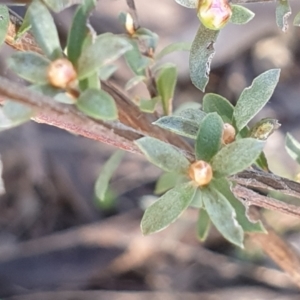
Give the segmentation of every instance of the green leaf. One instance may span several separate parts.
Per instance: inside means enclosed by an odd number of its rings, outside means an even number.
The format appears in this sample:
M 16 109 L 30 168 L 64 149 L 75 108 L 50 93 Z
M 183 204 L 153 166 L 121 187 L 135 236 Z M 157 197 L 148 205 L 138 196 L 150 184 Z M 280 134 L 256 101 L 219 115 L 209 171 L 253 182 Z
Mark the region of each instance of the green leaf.
M 8 9 L 6 5 L 0 5 L 0 45 L 2 45 L 4 43 L 7 33 L 9 25 L 10 20 L 9 15 Z
M 158 35 L 150 30 L 146 28 L 141 27 L 137 29 L 133 36 L 134 38 L 138 38 L 138 39 L 144 46 L 147 50 L 152 49 L 152 50 L 156 49 L 156 48 L 158 41 Z
M 208 235 L 211 224 L 209 216 L 204 208 L 199 210 L 199 215 L 197 225 L 197 235 L 200 241 L 205 241 Z
M 265 144 L 264 142 L 251 138 L 244 138 L 227 145 L 220 150 L 213 158 L 211 163 L 214 173 L 214 177 L 219 177 L 233 175 L 239 172 L 244 170 L 252 164 L 258 157 L 262 151 Z
M 232 14 L 230 21 L 231 23 L 236 24 L 245 24 L 252 20 L 255 15 L 252 11 L 244 7 L 239 5 L 235 5 L 231 4 Z
M 127 64 L 133 72 L 135 74 L 140 76 L 145 75 L 145 68 L 149 65 L 150 61 L 150 59 L 142 55 L 140 50 L 139 49 L 138 44 L 136 40 L 128 40 L 128 42 L 132 45 L 132 49 L 128 51 L 124 54 L 124 58 L 125 58 Z
M 291 9 L 288 0 L 277 0 L 276 13 L 276 22 L 278 27 L 284 32 L 286 32 L 288 28 L 288 18 L 291 14 Z
M 98 75 L 100 79 L 101 80 L 105 81 L 109 79 L 117 69 L 117 66 L 113 65 L 106 65 L 102 67 L 99 70 Z
M 57 13 L 60 12 L 65 9 L 75 4 L 79 4 L 83 2 L 86 2 L 86 0 L 50 0 L 43 0 L 44 3 L 52 10 Z
M 27 10 L 23 19 L 22 24 L 18 29 L 14 39 L 16 41 L 27 32 L 31 29 L 31 24 L 28 11 Z
M 140 110 L 149 113 L 153 113 L 155 111 L 157 103 L 161 101 L 161 99 L 159 96 L 151 99 L 141 99 L 139 105 Z
M 180 218 L 179 217 L 189 205 L 193 197 L 196 188 L 190 183 L 185 183 L 175 187 L 166 193 L 161 197 L 153 204 L 147 208 L 142 219 L 141 224 L 141 228 L 144 235 L 154 233 L 163 230 L 177 219 Z
M 10 127 L 13 127 L 21 124 L 30 120 L 30 119 L 34 114 L 34 113 L 33 109 L 23 104 L 14 101 L 8 100 L 6 100 L 3 106 L 3 112 L 6 117 L 11 121 L 11 123 Z
M 178 117 L 180 117 L 187 120 L 192 122 L 199 127 L 201 122 L 204 118 L 206 115 L 206 113 L 197 108 L 187 108 L 182 110 L 178 113 Z
M 204 92 L 206 86 L 209 80 L 210 66 L 212 59 L 215 53 L 214 46 L 219 33 L 219 31 L 215 30 L 211 30 L 202 25 L 201 23 L 191 48 L 189 62 L 190 74 L 192 82 L 197 88 Z
M 210 187 L 202 189 L 202 196 L 205 208 L 212 222 L 218 230 L 224 237 L 226 239 L 232 243 L 242 248 L 243 248 L 244 233 L 242 228 L 237 221 L 236 214 L 234 209 L 225 197 L 216 190 Z
M 132 48 L 131 44 L 124 38 L 110 34 L 107 34 L 98 36 L 94 43 L 86 47 L 82 53 L 78 61 L 78 80 L 84 79 L 95 72 L 99 72 L 97 70 L 107 64 L 109 64 L 117 59 L 127 51 Z
M 259 156 L 255 163 L 258 167 L 267 172 L 269 172 L 269 168 L 267 159 L 263 151 Z
M 179 173 L 173 173 L 165 172 L 159 177 L 156 183 L 154 193 L 157 194 L 161 194 L 169 190 L 174 187 L 178 184 L 182 182 L 183 176 L 178 174 Z
M 186 157 L 181 152 L 171 145 L 154 138 L 150 137 L 143 137 L 135 142 L 140 149 L 144 154 L 148 160 L 152 163 L 165 171 L 170 172 L 183 173 L 185 174 L 190 164 Z
M 128 81 L 125 86 L 125 90 L 128 90 L 132 88 L 140 83 L 145 81 L 146 79 L 146 77 L 145 76 L 141 76 L 137 75 L 139 76 L 135 76 Z
M 108 189 L 109 183 L 110 180 L 114 173 L 118 167 L 123 157 L 124 153 L 123 151 L 118 150 L 108 159 L 102 168 L 101 172 L 98 177 L 96 181 L 95 188 L 95 194 L 100 201 L 105 201 L 106 199 L 106 194 Z
M 80 81 L 79 82 L 79 86 L 81 91 L 84 91 L 88 89 L 96 89 L 100 90 L 101 86 L 100 80 L 97 73 L 96 72 L 90 75 L 86 78 Z
M 82 5 L 79 6 L 76 11 L 72 21 L 72 25 L 68 35 L 67 47 L 68 51 L 68 57 L 71 62 L 76 66 L 78 58 L 80 57 L 82 51 L 82 47 L 89 31 L 88 26 L 87 28 L 88 23 L 88 19 L 91 12 L 95 7 L 97 0 L 85 0 Z M 54 1 L 57 2 L 62 2 L 60 1 Z
M 248 123 L 263 107 L 268 101 L 271 97 L 278 82 L 279 81 L 280 71 L 279 69 L 272 69 L 265 72 L 254 79 L 251 86 L 244 89 L 238 100 L 234 110 L 234 117 L 238 130 L 243 129 Z
M 245 232 L 259 232 L 266 233 L 266 231 L 261 221 L 253 222 L 250 221 L 247 216 L 247 210 L 243 203 L 237 199 L 234 195 L 231 190 L 230 183 L 226 178 L 221 178 L 217 179 L 213 179 L 210 184 L 213 188 L 219 191 L 229 202 L 234 209 L 236 214 L 236 218 L 238 222 L 241 226 Z
M 199 208 L 203 208 L 202 192 L 200 188 L 197 188 L 197 189 L 190 204 L 191 207 Z
M 198 2 L 198 0 L 176 0 L 174 1 L 181 5 L 188 8 L 197 8 Z
M 234 109 L 233 105 L 225 98 L 217 94 L 209 93 L 204 96 L 203 101 L 203 110 L 207 113 L 213 112 L 217 112 L 221 117 L 225 123 L 231 123 L 233 115 Z
M 96 119 L 103 120 L 112 120 L 117 119 L 118 115 L 116 106 L 113 98 L 106 92 L 102 90 L 94 89 L 87 89 L 80 95 L 76 103 L 77 108 L 84 113 L 89 116 Z
M 27 10 L 29 18 L 31 22 L 32 28 L 32 32 L 38 44 L 49 59 L 52 60 L 62 57 L 62 51 L 56 27 L 53 18 L 45 5 L 40 1 L 32 1 Z
M 300 26 L 300 12 L 298 12 L 294 19 L 293 24 L 295 26 Z
M 177 42 L 169 45 L 164 48 L 156 55 L 155 59 L 157 60 L 161 59 L 165 56 L 174 52 L 181 51 L 190 51 L 191 47 L 191 43 L 187 42 Z
M 203 120 L 200 124 L 200 127 L 198 131 L 195 146 L 195 152 L 197 160 L 203 160 L 209 162 L 216 154 L 219 150 L 221 146 L 221 142 L 223 130 L 223 123 L 221 117 L 216 113 L 209 113 Z
M 153 123 L 153 124 L 165 129 L 166 129 L 179 135 L 185 136 L 196 140 L 198 128 L 199 127 L 196 123 L 183 118 L 182 117 L 173 115 L 174 116 L 166 116 L 159 119 Z
M 172 103 L 174 95 L 177 79 L 177 70 L 176 66 L 169 66 L 161 69 L 156 79 L 156 83 L 158 94 L 161 96 L 163 109 L 165 114 L 167 115 L 171 113 L 172 107 Z
M 287 133 L 286 138 L 285 147 L 288 153 L 291 157 L 292 158 L 300 164 L 300 144 L 291 134 Z
M 44 84 L 48 83 L 47 72 L 48 74 L 48 69 L 50 61 L 43 56 L 39 54 L 32 52 L 16 52 L 10 57 L 8 61 L 8 65 L 17 75 L 26 80 L 32 82 L 39 84 Z
M 250 131 L 249 136 L 260 140 L 267 140 L 270 135 L 282 125 L 280 124 L 279 124 L 278 120 L 270 118 L 264 118 L 258 122 L 252 127 Z

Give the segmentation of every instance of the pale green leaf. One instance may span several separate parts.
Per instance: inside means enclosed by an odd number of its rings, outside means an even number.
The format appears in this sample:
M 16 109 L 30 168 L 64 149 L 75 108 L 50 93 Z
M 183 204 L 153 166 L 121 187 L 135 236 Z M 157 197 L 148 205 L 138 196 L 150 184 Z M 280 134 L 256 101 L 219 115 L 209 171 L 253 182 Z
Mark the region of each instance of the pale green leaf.
M 176 115 L 177 115 L 182 118 L 192 122 L 199 127 L 200 124 L 203 119 L 206 115 L 207 114 L 198 108 L 187 108 L 179 111 Z
M 117 66 L 115 65 L 106 65 L 102 67 L 99 70 L 98 75 L 100 79 L 101 80 L 105 81 L 109 79 L 117 69 Z
M 272 95 L 274 91 L 279 80 L 280 73 L 280 69 L 272 69 L 265 72 L 254 79 L 251 86 L 244 89 L 238 100 L 234 110 L 234 117 L 238 130 L 243 129 L 248 123 L 264 106 L 268 102 Z
M 34 112 L 32 108 L 23 104 L 14 101 L 8 100 L 6 100 L 3 106 L 3 112 L 6 117 L 11 121 L 11 126 L 9 127 L 13 127 L 21 124 L 25 122 L 30 120 L 30 119 L 34 114 Z
M 173 173 L 165 172 L 159 177 L 156 183 L 154 193 L 157 194 L 161 194 L 167 191 L 183 181 L 183 176 L 177 173 Z
M 111 63 L 117 59 L 127 51 L 132 48 L 131 44 L 123 37 L 117 36 L 110 34 L 106 34 L 104 35 L 98 36 L 94 43 L 86 47 L 82 53 L 78 61 L 78 79 L 83 79 L 87 77 L 95 72 L 99 72 L 97 70 L 107 64 Z
M 196 188 L 190 183 L 186 183 L 177 186 L 166 193 L 162 196 L 153 204 L 147 208 L 142 219 L 141 224 L 141 228 L 144 235 L 154 233 L 160 231 L 164 229 L 176 220 L 185 210 L 189 205 L 193 197 Z
M 10 21 L 8 9 L 6 5 L 0 5 L 0 45 L 2 45 L 4 43 L 7 33 Z
M 32 52 L 15 52 L 8 60 L 8 65 L 17 75 L 26 80 L 32 82 L 39 84 L 46 84 L 48 81 L 47 75 L 50 62 L 50 60 L 39 54 Z
M 198 4 L 198 1 L 200 0 L 175 0 L 177 3 L 185 7 L 190 8 L 197 8 Z
M 225 98 L 217 94 L 209 93 L 204 96 L 203 101 L 203 110 L 207 113 L 213 112 L 217 112 L 220 115 L 224 122 L 229 123 L 231 123 L 234 110 L 234 108 L 232 104 Z
M 172 52 L 183 51 L 190 51 L 191 47 L 191 43 L 187 42 L 177 42 L 169 45 L 164 48 L 156 55 L 155 59 L 158 60 L 169 54 L 174 53 Z
M 197 188 L 197 189 L 190 204 L 191 207 L 199 208 L 203 208 L 203 206 L 202 193 L 200 188 Z
M 63 53 L 61 48 L 59 39 L 56 27 L 52 16 L 45 5 L 40 1 L 32 1 L 27 10 L 28 14 L 31 24 L 32 28 L 32 32 L 36 40 L 36 41 L 48 58 L 52 60 L 62 57 Z
M 288 28 L 288 19 L 291 14 L 291 9 L 288 0 L 277 0 L 276 13 L 276 22 L 278 27 L 284 32 L 286 32 Z
M 200 127 L 198 131 L 195 146 L 195 152 L 197 160 L 203 160 L 209 162 L 216 154 L 219 150 L 221 146 L 221 142 L 223 130 L 223 123 L 221 117 L 216 113 L 209 113 L 203 120 L 200 124 Z
M 294 19 L 293 24 L 295 26 L 300 26 L 300 12 L 298 12 Z
M 95 194 L 100 201 L 104 201 L 107 200 L 105 196 L 106 196 L 107 190 L 108 190 L 109 182 L 114 173 L 118 167 L 123 157 L 124 153 L 123 151 L 118 150 L 108 159 L 102 168 L 100 173 L 96 181 L 95 188 Z
M 181 152 L 171 145 L 154 138 L 150 137 L 143 137 L 135 142 L 140 149 L 144 154 L 148 160 L 152 163 L 165 171 L 170 172 L 182 173 L 186 173 L 187 170 L 190 164 L 186 157 Z
M 209 187 L 202 190 L 202 197 L 204 204 L 206 210 L 212 222 L 218 230 L 224 237 L 226 239 L 232 243 L 242 248 L 243 248 L 244 233 L 242 228 L 237 221 L 236 214 L 234 209 L 225 197 L 216 190 Z
M 205 241 L 209 232 L 209 231 L 211 224 L 210 218 L 205 209 L 200 209 L 197 223 L 197 235 L 200 241 Z
M 239 5 L 235 5 L 231 4 L 232 14 L 230 21 L 231 23 L 238 24 L 245 24 L 252 20 L 255 15 L 253 12 L 245 7 Z
M 219 31 L 207 29 L 204 25 L 200 24 L 198 31 L 192 45 L 190 53 L 189 63 L 191 80 L 196 87 L 202 91 L 204 91 L 209 79 L 210 68 L 211 62 L 215 53 L 214 45 L 216 41 Z
M 185 136 L 196 140 L 198 128 L 199 127 L 195 122 L 191 121 L 190 121 L 179 116 L 174 115 L 172 116 L 166 116 L 159 119 L 152 124 L 154 124 L 162 128 L 166 129 L 179 135 Z
M 128 90 L 134 87 L 140 83 L 144 82 L 146 79 L 146 77 L 144 76 L 140 76 L 138 75 L 133 77 L 126 83 L 125 88 L 125 90 Z
M 264 142 L 251 138 L 244 138 L 227 145 L 220 150 L 213 158 L 211 163 L 214 173 L 214 177 L 219 177 L 232 175 L 244 170 L 252 164 L 259 156 L 262 151 L 265 144 Z
M 156 79 L 156 84 L 158 93 L 160 96 L 162 100 L 162 104 L 164 112 L 167 115 L 171 113 L 172 107 L 172 103 L 174 95 L 177 79 L 177 70 L 176 66 L 171 66 L 173 67 L 165 67 L 161 69 Z
M 68 57 L 71 62 L 76 66 L 78 58 L 80 57 L 82 51 L 82 47 L 87 36 L 89 32 L 88 26 L 88 19 L 91 12 L 95 7 L 96 3 L 96 0 L 85 0 L 82 5 L 78 7 L 73 18 L 71 28 L 68 35 L 67 47 L 68 51 Z M 59 0 L 54 2 L 60 2 Z
M 49 0 L 43 0 L 44 3 L 51 9 L 55 12 L 57 13 L 60 12 L 65 9 L 71 6 L 76 4 L 80 4 L 84 2 L 88 2 L 85 0 Z
M 112 120 L 117 119 L 118 115 L 116 106 L 113 98 L 106 92 L 102 90 L 94 89 L 87 89 L 80 95 L 76 103 L 77 108 L 84 113 L 89 116 L 96 119 L 103 120 Z
M 236 218 L 238 222 L 241 226 L 245 232 L 259 232 L 266 233 L 266 231 L 261 221 L 253 222 L 248 219 L 247 214 L 247 210 L 243 203 L 237 199 L 234 195 L 231 190 L 230 184 L 226 178 L 221 178 L 217 179 L 213 179 L 210 184 L 213 188 L 219 191 L 229 202 L 234 209 L 236 213 Z
M 22 24 L 18 29 L 14 39 L 16 41 L 23 35 L 31 29 L 31 24 L 28 11 L 27 10 L 23 19 Z
M 161 101 L 161 98 L 159 96 L 151 99 L 141 99 L 139 105 L 140 110 L 144 112 L 151 113 L 153 113 L 155 111 L 157 103 Z
M 289 155 L 296 161 L 300 164 L 300 144 L 291 134 L 287 133 L 286 138 L 285 147 Z

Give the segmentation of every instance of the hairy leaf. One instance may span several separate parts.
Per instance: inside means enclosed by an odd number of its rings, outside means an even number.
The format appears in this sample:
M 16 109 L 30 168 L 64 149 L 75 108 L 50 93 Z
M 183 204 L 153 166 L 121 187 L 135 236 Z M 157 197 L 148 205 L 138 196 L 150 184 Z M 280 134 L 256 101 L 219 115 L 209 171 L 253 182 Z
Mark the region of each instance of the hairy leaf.
M 252 20 L 255 15 L 252 11 L 242 6 L 238 5 L 233 5 L 232 3 L 231 7 L 232 11 L 232 15 L 230 21 L 231 23 L 238 24 L 245 24 Z
M 296 161 L 300 164 L 300 144 L 291 134 L 287 133 L 286 138 L 286 140 L 285 147 L 289 155 Z
M 149 161 L 160 168 L 168 172 L 185 173 L 187 170 L 190 164 L 186 158 L 181 152 L 171 145 L 154 138 L 150 137 L 143 137 L 135 142 L 140 149 L 144 154 Z
M 185 7 L 190 8 L 196 8 L 198 4 L 198 1 L 200 0 L 175 0 L 177 3 Z
M 209 232 L 209 231 L 211 224 L 210 218 L 205 209 L 200 209 L 197 223 L 197 235 L 200 241 L 205 241 Z
M 210 67 L 212 59 L 215 53 L 214 47 L 219 31 L 207 29 L 204 25 L 200 24 L 200 26 L 191 47 L 189 63 L 191 80 L 196 87 L 202 91 L 204 91 L 209 79 Z
M 189 205 L 193 197 L 196 188 L 190 183 L 185 183 L 175 187 L 166 193 L 161 197 L 153 204 L 147 208 L 142 219 L 141 224 L 141 228 L 144 235 L 154 233 L 163 230 L 177 219 L 180 218 L 179 217 Z
M 277 0 L 276 13 L 276 22 L 278 27 L 284 32 L 286 32 L 288 29 L 288 18 L 291 14 L 291 9 L 288 0 Z
M 156 56 L 156 60 L 158 60 L 169 54 L 174 53 L 172 52 L 183 51 L 190 51 L 191 47 L 191 43 L 185 42 L 177 42 L 169 45 L 162 49 Z
M 263 107 L 268 101 L 270 99 L 279 80 L 280 73 L 280 69 L 272 69 L 265 72 L 254 79 L 251 86 L 244 89 L 238 100 L 234 110 L 234 117 L 238 130 L 243 129 L 248 123 Z
M 9 15 L 8 9 L 6 5 L 0 5 L 0 44 L 1 46 L 4 42 L 7 34 L 7 32 L 9 25 L 10 20 Z

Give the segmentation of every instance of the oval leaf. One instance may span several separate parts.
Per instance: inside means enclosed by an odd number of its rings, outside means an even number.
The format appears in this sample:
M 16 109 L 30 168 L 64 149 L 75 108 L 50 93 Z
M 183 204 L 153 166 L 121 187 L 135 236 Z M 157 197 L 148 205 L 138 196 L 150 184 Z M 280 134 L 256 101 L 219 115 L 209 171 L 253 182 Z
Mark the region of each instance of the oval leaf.
M 234 110 L 234 117 L 238 130 L 243 129 L 248 123 L 263 107 L 268 101 L 271 97 L 278 82 L 279 81 L 280 71 L 279 69 L 273 69 L 263 73 L 254 79 L 251 86 L 244 89 L 238 100 Z
M 7 34 L 7 32 L 9 25 L 10 20 L 9 15 L 8 9 L 6 5 L 0 5 L 0 44 L 1 46 L 4 42 Z
M 200 0 L 176 0 L 174 1 L 181 5 L 188 8 L 197 8 L 198 4 L 198 1 Z
M 30 119 L 34 114 L 34 112 L 32 108 L 21 103 L 9 100 L 6 100 L 3 106 L 3 112 L 6 117 L 11 121 L 11 123 L 10 127 L 13 127 L 21 124 L 25 122 L 30 120 Z
M 145 235 L 157 232 L 162 230 L 175 221 L 184 211 L 189 205 L 193 197 L 196 188 L 190 183 L 185 183 L 178 186 L 167 192 L 148 208 L 146 210 L 142 219 L 141 224 L 142 233 Z
M 288 0 L 277 0 L 276 13 L 276 22 L 278 27 L 284 32 L 286 32 L 288 28 L 288 19 L 291 14 L 291 9 Z
M 111 178 L 118 167 L 123 157 L 124 153 L 124 152 L 119 150 L 114 153 L 106 162 L 102 168 L 101 172 L 96 181 L 95 188 L 95 194 L 100 201 L 105 201 L 110 179 L 112 179 Z
M 259 156 L 265 144 L 264 142 L 251 138 L 245 138 L 236 141 L 222 148 L 213 158 L 211 163 L 214 173 L 214 177 L 219 177 L 232 175 L 237 173 L 245 169 L 251 165 Z
M 124 38 L 110 34 L 106 34 L 98 37 L 94 43 L 86 47 L 80 57 L 78 61 L 78 79 L 80 80 L 85 78 L 97 71 L 101 67 L 112 62 L 117 59 L 127 51 L 132 48 L 131 44 Z
M 153 124 L 165 129 L 166 129 L 179 135 L 185 136 L 196 140 L 198 128 L 199 126 L 193 122 L 183 118 L 179 116 L 166 116 L 159 119 L 155 122 Z
M 171 113 L 172 109 L 172 105 L 177 79 L 177 70 L 176 66 L 169 66 L 161 68 L 156 80 L 156 85 L 158 93 L 160 96 L 162 100 L 162 104 L 164 112 L 167 115 Z
M 296 161 L 300 164 L 300 144 L 291 134 L 287 133 L 286 138 L 286 140 L 285 147 L 289 155 Z
M 144 112 L 151 113 L 153 113 L 155 111 L 157 103 L 161 101 L 161 98 L 159 96 L 151 99 L 141 99 L 139 105 L 139 109 Z
M 135 142 L 140 149 L 144 154 L 149 161 L 157 166 L 162 169 L 168 172 L 185 173 L 187 170 L 190 164 L 186 158 L 181 152 L 171 145 L 154 138 L 150 137 L 143 137 Z
M 48 5 L 47 6 L 55 12 L 57 13 L 73 5 L 82 3 L 83 2 L 88 2 L 85 0 L 58 0 L 60 1 L 54 0 L 43 0 L 44 3 Z
M 161 194 L 169 190 L 177 185 L 177 184 L 182 183 L 183 179 L 183 176 L 179 174 L 166 172 L 167 173 L 163 173 L 158 179 L 156 183 L 154 193 L 157 194 Z
M 245 24 L 252 20 L 255 15 L 252 11 L 242 6 L 238 5 L 231 5 L 232 12 L 232 16 L 231 17 L 230 22 L 234 24 Z
M 40 1 L 33 1 L 28 8 L 28 14 L 32 27 L 32 32 L 37 42 L 44 52 L 48 58 L 52 60 L 57 58 L 62 57 L 62 51 L 56 27 L 53 18 L 45 5 Z
M 96 4 L 96 0 L 85 0 L 82 5 L 78 7 L 73 18 L 72 25 L 68 35 L 67 47 L 68 51 L 68 57 L 71 62 L 76 66 L 77 61 L 81 54 L 83 44 L 87 35 L 89 31 L 87 27 L 88 22 L 88 18 L 91 12 L 94 8 Z M 60 1 L 54 1 L 57 2 L 62 2 Z
M 298 12 L 294 19 L 293 24 L 295 26 L 300 26 L 300 12 Z
M 213 157 L 219 150 L 221 146 L 221 142 L 223 130 L 223 123 L 221 117 L 216 113 L 209 113 L 203 120 L 200 125 L 197 135 L 195 146 L 195 152 L 197 160 L 203 160 L 209 162 Z
M 94 89 L 87 89 L 81 94 L 76 103 L 78 109 L 83 112 L 87 115 L 93 118 L 101 120 L 112 120 L 117 119 L 118 115 L 116 106 L 113 98 L 106 92 L 102 90 Z
M 203 101 L 203 110 L 207 113 L 213 112 L 217 112 L 219 116 L 220 115 L 224 122 L 229 123 L 231 123 L 234 110 L 234 106 L 225 98 L 217 94 L 209 93 L 204 96 Z
M 146 80 L 147 78 L 145 76 L 141 76 L 137 75 L 138 76 L 135 76 L 128 81 L 125 86 L 125 90 L 128 90 L 134 87 L 140 83 Z
M 205 209 L 200 209 L 197 224 L 197 235 L 200 241 L 205 241 L 207 237 L 211 224 L 209 216 L 206 211 Z
M 210 188 L 206 188 L 202 190 L 203 195 L 202 196 L 205 208 L 212 222 L 218 230 L 224 237 L 226 239 L 232 243 L 242 248 L 243 248 L 244 233 L 242 227 L 238 223 L 236 219 L 236 214 L 234 209 L 225 197 L 216 190 Z
M 34 83 L 41 84 L 46 84 L 48 81 L 47 74 L 50 61 L 43 56 L 39 54 L 32 52 L 16 52 L 9 58 L 8 62 L 8 66 L 19 76 L 24 79 Z
M 206 113 L 201 110 L 197 108 L 189 108 L 181 110 L 178 114 L 178 116 L 182 118 L 190 121 L 194 123 L 199 127 L 199 126 L 201 122 L 204 118 L 206 115 Z
M 241 226 L 245 232 L 259 232 L 266 233 L 266 231 L 261 221 L 253 222 L 248 219 L 247 214 L 247 210 L 243 203 L 237 199 L 234 195 L 231 190 L 230 183 L 226 178 L 221 178 L 217 179 L 213 179 L 210 184 L 213 188 L 219 191 L 229 202 L 234 209 L 236 214 L 236 218 L 238 222 Z
M 209 79 L 210 67 L 212 59 L 215 53 L 214 47 L 214 43 L 215 43 L 218 36 L 219 31 L 207 29 L 202 23 L 199 28 L 195 38 L 192 44 L 189 61 L 190 74 L 192 82 L 196 87 L 202 91 L 204 91 Z

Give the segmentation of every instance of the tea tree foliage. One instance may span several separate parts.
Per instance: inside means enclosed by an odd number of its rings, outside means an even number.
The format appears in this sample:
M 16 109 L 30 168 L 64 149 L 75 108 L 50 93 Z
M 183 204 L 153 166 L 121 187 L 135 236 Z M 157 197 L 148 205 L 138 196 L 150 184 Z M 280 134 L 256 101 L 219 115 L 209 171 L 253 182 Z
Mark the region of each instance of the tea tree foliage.
M 249 220 L 246 208 L 233 192 L 235 182 L 234 175 L 252 166 L 268 171 L 268 165 L 263 150 L 266 140 L 279 125 L 278 121 L 269 118 L 261 120 L 253 128 L 249 128 L 249 123 L 269 101 L 278 83 L 280 75 L 280 69 L 267 70 L 254 79 L 251 85 L 242 91 L 235 107 L 224 96 L 213 93 L 204 94 L 201 108 L 188 107 L 175 114 L 173 110 L 173 101 L 177 78 L 177 65 L 169 63 L 161 63 L 161 59 L 176 51 L 190 51 L 189 64 L 191 81 L 203 93 L 209 80 L 210 65 L 215 53 L 214 46 L 223 27 L 229 22 L 239 26 L 255 20 L 254 13 L 241 5 L 230 3 L 226 0 L 174 0 L 178 4 L 195 11 L 195 18 L 199 17 L 199 28 L 192 43 L 179 42 L 169 45 L 157 54 L 156 49 L 159 40 L 158 35 L 149 29 L 138 25 L 132 14 L 121 12 L 119 19 L 125 31 L 119 34 L 105 33 L 98 36 L 89 23 L 89 18 L 96 5 L 96 0 L 78 0 L 68 35 L 66 49 L 62 49 L 52 14 L 59 12 L 72 5 L 74 1 L 33 0 L 28 6 L 24 21 L 17 34 L 17 38 L 30 30 L 42 53 L 26 52 L 16 52 L 9 58 L 8 65 L 16 74 L 30 83 L 29 88 L 32 92 L 50 96 L 53 102 L 59 102 L 98 122 L 103 122 L 107 127 L 111 124 L 120 124 L 120 115 L 114 97 L 101 87 L 101 81 L 107 81 L 117 71 L 116 60 L 122 57 L 133 74 L 124 87 L 127 91 L 138 84 L 144 84 L 150 93 L 148 98 L 139 97 L 136 102 L 140 112 L 155 113 L 158 117 L 153 125 L 189 139 L 195 150 L 189 155 L 181 149 L 149 133 L 143 133 L 143 137 L 134 141 L 137 148 L 153 164 L 162 169 L 165 173 L 158 179 L 155 191 L 160 196 L 157 201 L 147 208 L 141 222 L 142 234 L 151 234 L 162 230 L 178 219 L 189 206 L 199 210 L 199 218 L 196 226 L 199 239 L 204 241 L 212 223 L 226 239 L 239 247 L 243 247 L 245 232 L 267 232 L 260 221 Z M 35 116 L 35 111 L 25 105 L 7 98 L 1 110 L 3 117 L 0 125 L 3 130 L 20 124 Z M 106 201 L 111 177 L 121 161 L 122 153 L 116 152 L 105 164 L 95 186 L 95 195 L 99 201 Z M 287 18 L 290 14 L 290 7 L 287 0 L 278 0 L 276 4 L 276 22 L 283 31 L 287 30 Z M 9 13 L 6 6 L 0 5 L 0 42 L 4 43 L 9 25 Z M 286 141 L 287 152 L 296 160 L 300 161 L 300 144 L 289 134 Z M 300 26 L 300 12 L 294 19 L 294 26 Z

